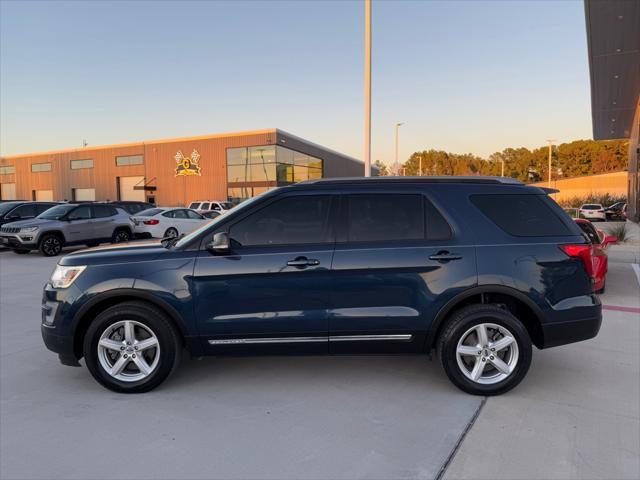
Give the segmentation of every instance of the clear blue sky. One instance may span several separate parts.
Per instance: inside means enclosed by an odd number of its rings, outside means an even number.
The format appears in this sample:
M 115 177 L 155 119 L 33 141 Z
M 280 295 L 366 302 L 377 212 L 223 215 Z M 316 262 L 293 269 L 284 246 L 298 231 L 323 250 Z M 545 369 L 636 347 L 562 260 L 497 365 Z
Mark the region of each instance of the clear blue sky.
M 2 1 L 0 8 L 0 150 L 3 155 L 80 146 L 83 137 L 92 145 L 276 127 L 357 157 L 363 158 L 363 94 L 364 2 L 357 1 L 118 2 Z M 373 158 L 392 163 L 394 154 L 393 125 L 400 120 L 407 123 L 401 128 L 400 159 L 405 160 L 412 151 L 433 148 L 486 155 L 509 146 L 542 146 L 548 137 L 564 141 L 591 137 L 590 99 L 583 1 L 375 1 L 373 7 Z

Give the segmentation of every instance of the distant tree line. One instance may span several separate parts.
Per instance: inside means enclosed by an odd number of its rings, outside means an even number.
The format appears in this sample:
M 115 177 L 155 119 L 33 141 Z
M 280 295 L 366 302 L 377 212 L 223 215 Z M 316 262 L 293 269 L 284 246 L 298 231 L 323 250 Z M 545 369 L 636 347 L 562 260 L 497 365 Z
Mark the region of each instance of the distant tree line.
M 401 165 L 399 172 L 390 172 L 390 167 L 379 161 L 374 162 L 383 176 L 392 174 L 412 176 L 420 174 L 420 165 L 422 169 L 422 175 L 501 175 L 502 161 L 504 161 L 504 175 L 529 183 L 548 178 L 548 145 L 531 150 L 523 147 L 517 148 L 507 148 L 500 152 L 493 153 L 488 159 L 471 154 L 459 154 L 433 149 L 413 153 L 405 163 Z M 627 169 L 629 140 L 596 141 L 592 140 L 577 140 L 572 142 L 554 146 L 552 152 L 552 179 L 620 171 Z

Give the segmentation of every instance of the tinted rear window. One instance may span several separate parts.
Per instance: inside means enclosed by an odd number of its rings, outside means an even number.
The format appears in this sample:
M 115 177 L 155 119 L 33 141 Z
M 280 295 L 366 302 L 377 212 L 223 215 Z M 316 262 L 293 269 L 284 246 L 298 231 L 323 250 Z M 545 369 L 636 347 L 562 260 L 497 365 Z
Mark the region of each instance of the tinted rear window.
M 547 203 L 543 195 L 499 194 L 488 194 L 486 195 L 471 195 L 471 201 L 478 209 L 498 226 L 507 233 L 514 236 L 534 237 L 539 236 L 559 236 L 573 234 Z
M 406 240 L 419 240 L 424 239 L 425 233 L 423 209 L 423 199 L 422 195 L 404 194 L 358 194 L 348 196 L 347 223 L 347 237 L 349 242 L 399 241 Z

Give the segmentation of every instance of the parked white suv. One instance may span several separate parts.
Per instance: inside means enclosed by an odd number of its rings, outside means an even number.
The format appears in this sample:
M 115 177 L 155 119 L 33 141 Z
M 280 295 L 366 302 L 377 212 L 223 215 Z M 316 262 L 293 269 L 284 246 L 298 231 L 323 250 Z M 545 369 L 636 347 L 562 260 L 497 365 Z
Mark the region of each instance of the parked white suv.
M 200 213 L 211 211 L 215 211 L 224 212 L 230 210 L 233 206 L 230 202 L 222 201 L 201 200 L 199 201 L 194 201 L 189 204 L 188 208 L 192 209 Z
M 579 218 L 583 218 L 591 220 L 595 220 L 606 221 L 606 215 L 604 207 L 600 204 L 584 204 L 579 208 L 578 213 Z

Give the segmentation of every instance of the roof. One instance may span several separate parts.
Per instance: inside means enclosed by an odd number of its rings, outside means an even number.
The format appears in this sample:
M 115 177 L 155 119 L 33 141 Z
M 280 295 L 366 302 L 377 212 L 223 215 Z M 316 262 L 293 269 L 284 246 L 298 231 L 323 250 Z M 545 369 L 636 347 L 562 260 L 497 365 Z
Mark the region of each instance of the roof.
M 422 176 L 400 177 L 387 176 L 383 177 L 359 177 L 327 178 L 304 181 L 294 185 L 306 185 L 319 184 L 323 185 L 338 184 L 351 184 L 355 183 L 370 184 L 401 183 L 456 183 L 479 184 L 525 185 L 524 183 L 516 179 L 508 177 L 478 176 Z
M 640 2 L 625 0 L 585 0 L 585 13 L 589 58 L 593 131 L 594 140 L 629 138 L 631 132 L 635 112 L 638 107 L 640 92 Z
M 212 139 L 219 138 L 243 136 L 266 134 L 276 134 L 277 130 L 276 128 L 260 130 L 233 132 L 186 137 L 178 137 L 136 142 L 95 146 L 80 147 L 48 151 L 34 152 L 30 153 L 2 156 L 2 159 L 12 159 L 42 155 L 59 154 L 77 152 L 86 152 L 94 150 L 99 150 L 109 148 L 118 148 L 151 145 L 162 143 L 169 143 Z

